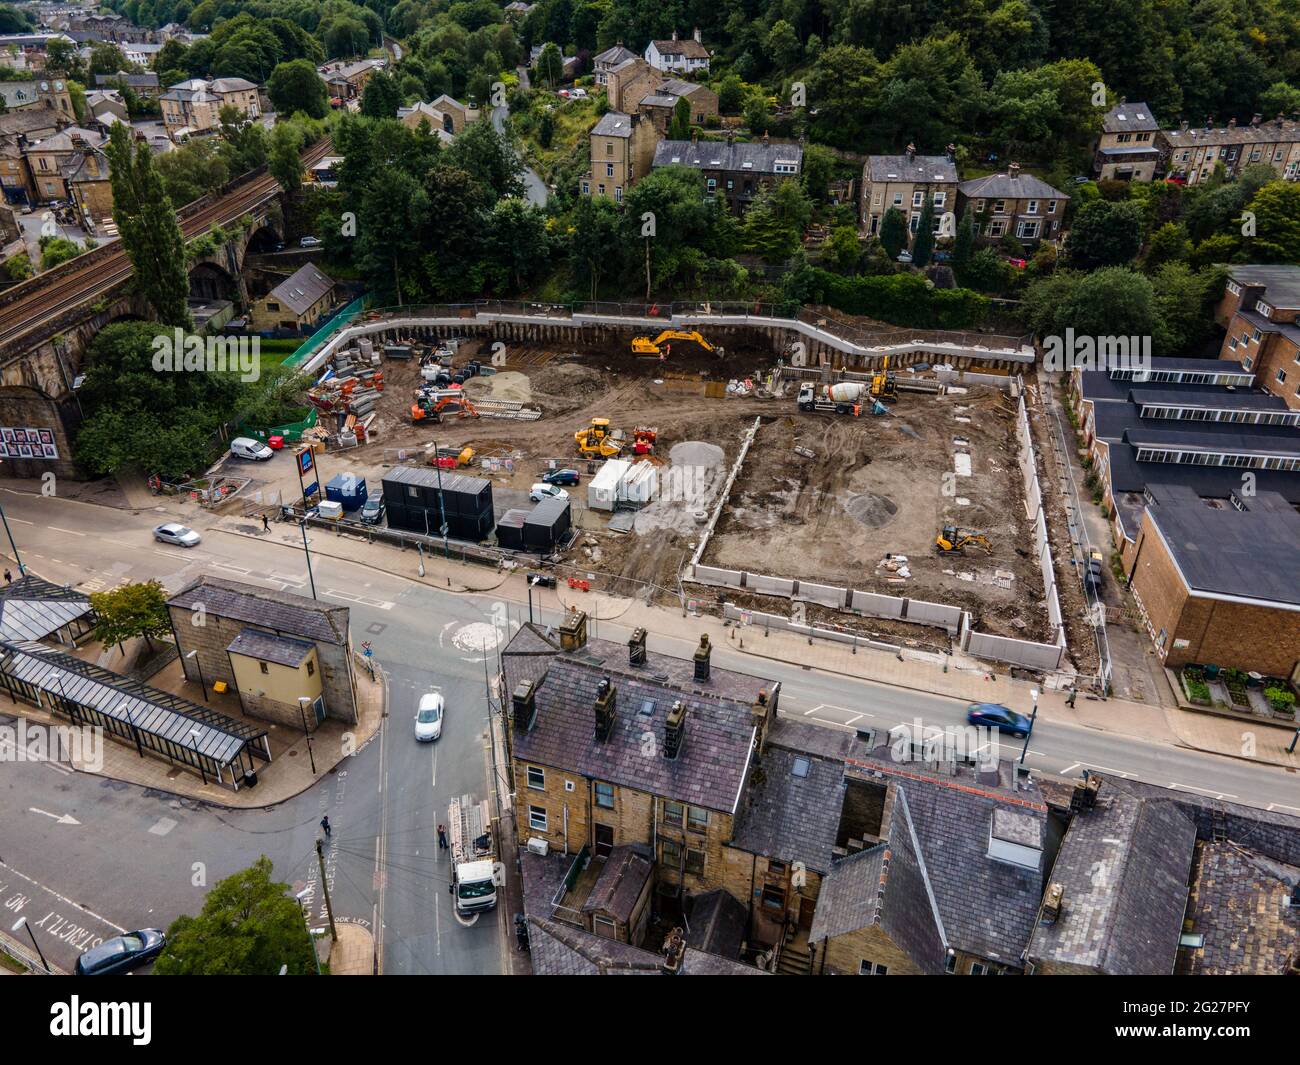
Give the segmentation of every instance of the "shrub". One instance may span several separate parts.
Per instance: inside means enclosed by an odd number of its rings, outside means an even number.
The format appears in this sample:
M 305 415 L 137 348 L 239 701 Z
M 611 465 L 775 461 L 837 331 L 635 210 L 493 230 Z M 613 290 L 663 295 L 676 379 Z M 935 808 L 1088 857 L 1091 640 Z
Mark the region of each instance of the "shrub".
M 1276 687 L 1265 688 L 1264 694 L 1273 710 L 1293 714 L 1296 700 L 1295 695 L 1289 691 Z

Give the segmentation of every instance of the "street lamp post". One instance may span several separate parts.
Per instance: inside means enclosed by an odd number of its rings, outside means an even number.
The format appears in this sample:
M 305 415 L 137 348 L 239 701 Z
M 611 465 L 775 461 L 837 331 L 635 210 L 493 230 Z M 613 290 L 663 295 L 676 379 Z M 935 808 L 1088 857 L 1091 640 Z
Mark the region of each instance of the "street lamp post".
M 197 648 L 186 654 L 184 658 L 194 660 L 199 677 L 200 684 L 202 689 L 205 702 L 209 701 L 206 683 L 202 671 Z
M 1033 731 L 1036 720 L 1038 705 L 1039 692 L 1037 688 L 1033 688 L 1031 692 L 1033 703 L 1029 730 L 1026 735 L 1024 744 L 1019 761 L 1022 766 L 1026 759 L 1029 741 Z
M 316 770 L 312 746 L 312 741 L 310 732 L 307 727 L 306 716 L 306 707 L 311 701 L 310 697 L 300 696 L 298 700 L 302 725 L 307 744 L 312 772 L 314 777 Z
M 17 547 L 2 506 L 0 506 L 0 521 L 2 521 L 12 549 L 16 565 L 18 566 L 20 572 L 20 576 L 26 576 L 26 569 L 20 557 Z
M 318 599 L 315 586 L 309 551 L 305 515 L 300 521 L 300 526 L 304 547 L 309 578 L 313 599 Z
M 48 974 L 53 972 L 48 963 L 30 926 L 27 921 L 26 917 L 20 917 L 17 922 L 13 925 L 11 930 L 16 933 L 21 928 L 26 928 L 30 938 L 43 966 Z
M 437 443 L 433 440 L 433 450 L 438 488 L 439 509 L 441 522 L 441 534 L 444 546 L 444 558 L 449 558 L 448 529 L 447 514 L 445 506 L 441 473 L 442 467 L 439 461 L 439 451 Z
M 528 578 L 527 583 L 528 597 L 529 619 L 531 625 L 534 621 L 532 594 L 532 589 L 538 582 L 536 576 Z
M 206 774 L 202 762 L 202 757 L 199 752 L 197 746 L 197 740 L 198 732 L 197 728 L 192 728 L 188 734 L 192 742 L 192 748 L 196 756 L 196 764 L 200 771 L 201 777 L 205 787 L 207 783 Z

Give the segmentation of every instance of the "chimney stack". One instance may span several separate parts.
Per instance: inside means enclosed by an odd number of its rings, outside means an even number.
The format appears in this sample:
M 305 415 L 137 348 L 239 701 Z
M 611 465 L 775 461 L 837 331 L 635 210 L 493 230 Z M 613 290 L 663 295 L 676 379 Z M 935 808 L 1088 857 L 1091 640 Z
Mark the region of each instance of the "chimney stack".
M 587 616 L 585 612 L 580 610 L 570 610 L 565 616 L 559 628 L 561 646 L 564 651 L 572 651 L 580 649 L 586 645 L 587 639 Z
M 1013 162 L 1008 165 L 1008 174 L 1010 178 L 1014 179 L 1018 177 L 1020 169 L 1020 164 Z
M 1250 124 L 1252 127 L 1259 126 L 1262 120 L 1262 113 L 1254 113 Z
M 916 152 L 916 149 L 914 143 L 909 143 L 905 150 L 906 158 L 910 161 L 914 160 Z
M 953 143 L 949 143 L 946 147 L 946 156 L 949 162 L 955 162 L 956 145 Z
M 680 700 L 675 701 L 666 718 L 664 734 L 664 757 L 674 761 L 680 753 L 684 738 L 687 711 L 685 704 Z
M 1041 925 L 1054 925 L 1060 917 L 1063 903 L 1064 893 L 1063 885 L 1057 881 L 1050 884 L 1044 898 L 1040 921 Z
M 680 973 L 682 968 L 686 946 L 686 937 L 682 928 L 676 926 L 665 940 L 661 952 L 664 957 L 661 971 L 666 975 L 676 975 Z
M 701 31 L 699 27 L 695 27 L 693 33 L 693 38 L 696 43 L 702 43 Z
M 710 677 L 710 669 L 711 647 L 707 633 L 701 635 L 700 643 L 694 654 L 694 678 L 697 682 L 708 681 Z
M 536 683 L 531 681 L 520 681 L 512 693 L 513 724 L 516 731 L 523 732 L 530 730 L 534 722 L 536 713 L 535 700 Z
M 767 692 L 764 690 L 759 692 L 757 697 L 751 708 L 751 724 L 757 731 L 757 738 L 758 751 L 761 756 L 765 747 L 766 733 L 771 722 L 774 701 L 770 699 Z
M 762 139 L 762 143 L 765 145 L 769 144 L 770 138 L 769 132 L 765 129 Z
M 1189 123 L 1186 119 L 1180 122 L 1180 132 L 1186 132 L 1189 127 Z
M 1236 116 L 1229 118 L 1228 125 L 1228 129 L 1235 129 L 1237 124 Z
M 1207 115 L 1206 117 L 1204 129 L 1207 131 L 1211 130 L 1213 126 L 1213 115 Z
M 643 627 L 635 629 L 628 642 L 629 654 L 629 665 L 634 666 L 643 666 L 646 662 L 646 652 L 647 630 Z
M 671 40 L 675 42 L 678 40 L 678 32 L 675 28 L 672 32 Z
M 594 707 L 595 715 L 595 737 L 598 742 L 607 742 L 612 736 L 616 718 L 616 690 L 607 676 L 601 680 L 597 688 Z
M 692 126 L 691 130 L 691 134 L 690 138 L 692 145 L 696 145 L 698 142 L 698 127 Z

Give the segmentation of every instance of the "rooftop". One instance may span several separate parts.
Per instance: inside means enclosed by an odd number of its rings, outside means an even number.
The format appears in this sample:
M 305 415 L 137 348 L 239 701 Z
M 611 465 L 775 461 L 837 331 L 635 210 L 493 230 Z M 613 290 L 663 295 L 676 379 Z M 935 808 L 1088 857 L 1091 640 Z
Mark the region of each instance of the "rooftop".
M 1274 143 L 1281 139 L 1300 140 L 1300 127 L 1295 122 L 1275 119 L 1255 125 L 1242 125 L 1213 128 L 1166 130 L 1161 133 L 1171 147 L 1176 149 L 1191 148 L 1201 145 L 1221 145 L 1259 143 Z
M 1117 133 L 1137 131 L 1153 132 L 1159 129 L 1159 125 L 1146 102 L 1129 103 L 1122 101 L 1109 110 L 1102 118 L 1102 128 L 1104 133 Z
M 1263 286 L 1265 290 L 1264 299 L 1277 307 L 1288 309 L 1300 309 L 1300 266 L 1286 265 L 1245 264 L 1228 266 L 1228 275 L 1232 280 L 1242 285 Z
M 797 145 L 757 142 L 746 142 L 663 140 L 656 147 L 653 166 L 681 165 L 699 169 L 770 174 L 790 172 L 777 170 L 777 164 L 793 165 L 796 173 L 801 167 L 803 154 L 801 147 Z
M 709 59 L 711 54 L 702 43 L 691 38 L 684 38 L 675 40 L 656 40 L 652 42 L 659 54 L 667 56 L 679 56 L 695 59 Z
M 0 588 L 0 641 L 40 641 L 68 624 L 90 613 L 92 609 L 88 595 L 52 583 L 34 575 L 26 575 Z
M 297 270 L 288 278 L 272 289 L 269 295 L 284 305 L 295 314 L 300 316 L 306 314 L 314 307 L 334 288 L 334 281 L 320 271 L 314 264 L 308 263 Z
M 191 610 L 201 609 L 218 618 L 227 618 L 285 634 L 324 643 L 347 644 L 349 608 L 340 606 L 326 606 L 306 597 L 204 574 L 168 600 L 168 606 Z
M 1042 199 L 1069 200 L 1069 196 L 1031 174 L 1021 172 L 1013 177 L 1006 173 L 995 174 L 960 182 L 959 191 L 968 198 L 1004 199 Z
M 634 123 L 633 116 L 622 112 L 608 111 L 600 119 L 591 131 L 591 136 L 630 137 Z
M 312 654 L 314 647 L 313 643 L 246 628 L 227 647 L 228 652 L 297 669 Z
M 868 180 L 875 182 L 956 183 L 958 179 L 956 162 L 945 155 L 915 155 L 910 158 L 905 155 L 873 155 L 868 158 L 867 168 Z

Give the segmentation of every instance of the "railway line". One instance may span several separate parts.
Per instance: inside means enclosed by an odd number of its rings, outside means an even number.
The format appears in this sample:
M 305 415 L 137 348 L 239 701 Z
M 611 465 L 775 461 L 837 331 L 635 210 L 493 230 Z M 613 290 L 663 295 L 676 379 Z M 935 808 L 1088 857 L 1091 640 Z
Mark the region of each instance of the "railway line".
M 20 343 L 22 339 L 81 304 L 110 292 L 132 275 L 132 264 L 118 241 L 102 257 L 91 258 L 79 268 L 43 283 L 40 276 L 24 284 L 31 289 L 0 308 L 0 359 L 6 362 L 21 355 Z M 188 242 L 215 227 L 228 224 L 279 195 L 278 184 L 268 171 L 231 190 L 225 196 L 187 216 L 179 211 L 182 234 Z M 332 149 L 330 138 L 323 138 L 301 155 L 305 168 L 323 159 Z

